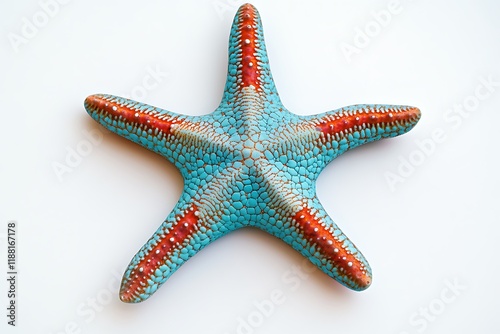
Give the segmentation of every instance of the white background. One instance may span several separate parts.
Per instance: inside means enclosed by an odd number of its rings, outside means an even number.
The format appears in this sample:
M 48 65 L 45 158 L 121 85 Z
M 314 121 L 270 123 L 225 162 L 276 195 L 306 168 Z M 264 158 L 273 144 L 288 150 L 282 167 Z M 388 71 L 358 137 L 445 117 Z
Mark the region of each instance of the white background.
M 422 121 L 408 134 L 355 149 L 331 163 L 318 180 L 317 193 L 330 215 L 363 252 L 373 268 L 373 286 L 361 293 L 349 291 L 318 270 L 305 275 L 294 272 L 292 268 L 305 268 L 302 257 L 284 243 L 258 230 L 245 229 L 231 234 L 206 248 L 181 268 L 150 300 L 133 306 L 118 301 L 118 281 L 132 257 L 173 208 L 183 188 L 180 174 L 165 159 L 102 129 L 84 112 L 83 99 L 94 92 L 137 96 L 150 69 L 161 72 L 153 88 L 142 92 L 141 101 L 180 113 L 196 116 L 214 111 L 219 102 L 226 77 L 227 41 L 232 18 L 241 2 L 232 0 L 121 2 L 74 1 L 51 8 L 53 16 L 43 23 L 43 8 L 36 0 L 11 2 L 2 1 L 0 10 L 1 192 L 0 264 L 6 273 L 6 224 L 12 220 L 18 223 L 18 316 L 16 329 L 6 325 L 7 281 L 0 279 L 0 333 L 132 333 L 152 331 L 170 333 L 298 333 L 324 331 L 339 333 L 499 333 L 499 196 L 498 125 L 500 121 L 500 26 L 498 1 L 458 1 L 402 0 L 383 28 L 375 19 L 372 12 L 388 11 L 390 1 L 253 1 L 261 13 L 274 79 L 286 108 L 298 114 L 314 114 L 355 103 L 383 103 L 416 105 L 422 110 Z M 83 131 L 102 133 L 102 141 L 89 147 Z M 23 38 L 23 26 L 38 19 L 38 31 Z M 85 156 L 67 165 L 72 151 L 86 147 Z M 372 36 L 362 46 L 355 36 L 367 28 Z M 359 51 L 347 58 L 341 48 L 349 43 Z M 272 293 L 282 293 L 280 303 L 267 303 Z M 65 165 L 72 171 L 58 174 L 53 166 Z M 388 172 L 401 177 L 391 186 L 387 179 Z M 26 40 L 20 45 L 11 42 L 14 34 Z M 462 117 L 452 108 L 466 104 Z M 481 80 L 496 82 L 488 91 Z M 434 131 L 441 132 L 439 143 L 432 139 Z M 264 312 L 257 305 L 266 305 Z

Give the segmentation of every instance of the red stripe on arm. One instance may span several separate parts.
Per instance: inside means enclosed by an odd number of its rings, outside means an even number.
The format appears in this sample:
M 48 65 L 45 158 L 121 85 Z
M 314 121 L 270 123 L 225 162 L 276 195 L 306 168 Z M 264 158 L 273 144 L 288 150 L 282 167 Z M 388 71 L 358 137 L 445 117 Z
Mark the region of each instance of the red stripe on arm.
M 256 44 L 256 33 L 255 29 L 256 25 L 255 23 L 256 15 L 254 7 L 248 4 L 243 6 L 239 15 L 239 30 L 241 34 L 240 45 L 242 52 L 242 87 L 254 86 L 257 90 L 260 88 L 258 64 L 258 60 L 255 55 L 257 47 Z
M 161 236 L 158 243 L 135 267 L 131 272 L 129 280 L 122 283 L 120 294 L 120 299 L 126 302 L 130 302 L 134 300 L 136 296 L 142 293 L 147 284 L 148 279 L 153 275 L 156 270 L 166 262 L 172 252 L 177 249 L 181 248 L 184 242 L 189 240 L 198 229 L 198 211 L 197 206 L 193 205 L 182 214 L 177 216 L 174 224 L 170 230 Z

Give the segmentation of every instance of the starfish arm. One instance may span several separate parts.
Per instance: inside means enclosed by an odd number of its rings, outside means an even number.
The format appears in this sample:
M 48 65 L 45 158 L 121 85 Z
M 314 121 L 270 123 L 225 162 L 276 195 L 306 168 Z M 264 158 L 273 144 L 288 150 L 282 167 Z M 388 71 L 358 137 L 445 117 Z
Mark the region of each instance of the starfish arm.
M 175 132 L 180 125 L 191 123 L 189 117 L 177 114 L 158 108 L 131 100 L 111 95 L 99 94 L 88 96 L 84 103 L 86 110 L 92 118 L 109 130 L 160 154 L 169 154 L 171 151 L 166 143 L 175 143 L 178 139 Z
M 345 286 L 357 291 L 365 290 L 372 282 L 370 266 L 362 254 L 333 221 L 326 212 L 316 196 L 314 184 L 311 180 L 305 179 L 293 187 L 285 174 L 291 172 L 290 168 L 277 171 L 272 165 L 262 164 L 262 170 L 265 175 L 266 183 L 265 187 L 269 198 L 267 204 L 269 216 L 256 226 L 281 239 L 298 251 L 325 273 Z
M 229 136 L 217 130 L 206 116 L 197 117 L 181 115 L 152 106 L 116 96 L 99 94 L 88 96 L 84 103 L 87 111 L 96 121 L 111 131 L 165 157 L 182 170 L 182 164 L 174 158 L 189 152 L 185 148 L 204 147 L 210 152 L 227 152 L 231 150 L 228 140 Z
M 357 291 L 364 290 L 370 286 L 372 279 L 370 266 L 362 254 L 333 221 L 328 215 L 318 200 L 314 198 L 294 213 L 289 221 L 291 234 L 284 238 L 285 241 L 307 258 L 320 269 L 343 285 Z
M 200 209 L 193 202 L 180 201 L 171 213 L 154 234 L 132 259 L 123 277 L 120 292 L 120 298 L 123 302 L 132 303 L 142 302 L 151 296 L 183 263 L 211 241 L 207 233 L 208 222 L 200 217 Z
M 317 115 L 304 117 L 301 123 L 297 125 L 300 129 L 299 133 L 296 138 L 297 141 L 307 141 L 315 147 L 319 148 L 318 152 L 326 159 L 326 163 L 330 161 L 348 150 L 364 144 L 384 138 L 394 137 L 405 133 L 409 131 L 416 125 L 420 118 L 420 111 L 417 107 L 394 105 L 365 105 L 353 105 Z
M 241 92 L 249 89 L 263 95 L 271 103 L 280 101 L 271 72 L 267 52 L 265 44 L 261 19 L 257 10 L 252 4 L 244 4 L 239 9 L 235 16 L 231 29 L 229 41 L 229 45 L 228 74 L 222 101 L 222 106 L 232 102 Z
M 225 171 L 221 172 L 220 178 L 202 186 L 195 180 L 187 181 L 181 198 L 174 209 L 153 235 L 132 259 L 123 277 L 120 292 L 120 299 L 125 302 L 136 303 L 146 300 L 183 264 L 207 245 L 238 227 L 233 224 L 224 223 L 225 216 L 221 213 L 229 211 L 229 202 L 224 203 L 224 196 L 230 184 L 234 184 L 238 171 L 230 165 Z

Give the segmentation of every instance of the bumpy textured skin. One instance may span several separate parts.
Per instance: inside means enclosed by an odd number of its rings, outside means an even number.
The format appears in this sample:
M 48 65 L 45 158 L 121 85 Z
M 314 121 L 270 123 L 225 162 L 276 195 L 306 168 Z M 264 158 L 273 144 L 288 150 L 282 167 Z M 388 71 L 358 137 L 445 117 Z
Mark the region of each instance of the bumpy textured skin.
M 420 111 L 415 107 L 383 105 L 355 105 L 312 116 L 299 116 L 289 112 L 281 103 L 270 72 L 261 23 L 257 10 L 252 5 L 246 4 L 239 8 L 230 32 L 228 78 L 220 105 L 213 113 L 203 116 L 185 116 L 130 100 L 110 95 L 91 95 L 85 101 L 85 107 L 92 118 L 108 129 L 163 156 L 180 170 L 185 182 L 184 190 L 177 205 L 153 235 L 134 257 L 124 275 L 120 293 L 123 302 L 139 302 L 148 298 L 186 261 L 211 242 L 236 229 L 247 226 L 255 226 L 281 239 L 306 257 L 328 275 L 351 289 L 362 290 L 371 284 L 371 269 L 362 254 L 329 217 L 316 196 L 315 183 L 320 173 L 330 161 L 350 149 L 369 142 L 402 134 L 410 130 L 420 118 Z

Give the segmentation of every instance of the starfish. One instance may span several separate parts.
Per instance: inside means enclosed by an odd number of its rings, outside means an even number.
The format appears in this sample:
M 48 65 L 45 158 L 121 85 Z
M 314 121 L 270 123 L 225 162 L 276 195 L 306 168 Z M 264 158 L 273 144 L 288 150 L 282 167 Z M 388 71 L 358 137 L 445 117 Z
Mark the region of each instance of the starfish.
M 402 134 L 413 128 L 420 118 L 420 111 L 416 107 L 389 105 L 354 105 L 312 116 L 299 116 L 288 111 L 281 102 L 272 77 L 268 60 L 260 17 L 255 7 L 247 3 L 238 9 L 232 25 L 229 41 L 229 59 L 227 80 L 220 105 L 213 113 L 201 116 L 186 116 L 116 96 L 97 94 L 86 98 L 85 107 L 91 117 L 108 129 L 161 155 L 178 168 L 184 180 L 184 188 L 178 203 L 153 235 L 132 259 L 124 275 L 120 290 L 120 299 L 125 302 L 137 303 L 147 299 L 185 262 L 210 243 L 234 230 L 248 226 L 257 227 L 281 239 L 306 257 L 324 272 L 342 284 L 356 291 L 365 290 L 371 283 L 371 269 L 362 254 L 334 223 L 317 198 L 315 186 L 318 176 L 328 163 L 346 151 L 369 142 Z

